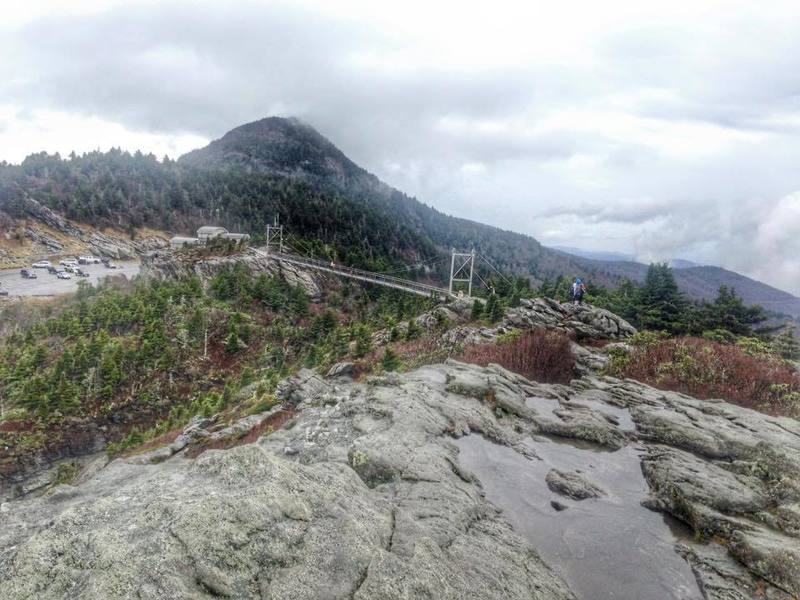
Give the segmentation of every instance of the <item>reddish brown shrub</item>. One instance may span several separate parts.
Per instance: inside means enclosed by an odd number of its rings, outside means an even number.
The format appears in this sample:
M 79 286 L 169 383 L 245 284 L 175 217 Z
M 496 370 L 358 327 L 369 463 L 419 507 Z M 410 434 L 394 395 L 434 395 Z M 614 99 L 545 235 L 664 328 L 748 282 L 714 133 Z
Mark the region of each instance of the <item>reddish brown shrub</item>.
M 572 378 L 575 365 L 575 358 L 570 349 L 570 337 L 563 332 L 540 329 L 535 329 L 509 341 L 496 344 L 484 344 L 467 347 L 458 360 L 484 366 L 490 363 L 496 363 L 531 380 L 549 383 L 568 383 Z
M 635 348 L 630 357 L 618 359 L 618 375 L 635 379 L 662 389 L 682 392 L 702 399 L 721 398 L 739 405 L 769 413 L 791 416 L 800 416 L 800 375 L 785 362 L 776 357 L 748 355 L 740 346 L 726 345 L 697 338 L 676 338 Z

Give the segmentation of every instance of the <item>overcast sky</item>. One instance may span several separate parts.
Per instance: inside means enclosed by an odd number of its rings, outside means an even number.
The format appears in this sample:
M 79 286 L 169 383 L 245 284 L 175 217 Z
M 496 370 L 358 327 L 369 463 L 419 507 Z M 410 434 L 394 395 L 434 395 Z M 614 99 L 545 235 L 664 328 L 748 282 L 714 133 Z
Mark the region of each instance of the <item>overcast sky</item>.
M 4 2 L 0 27 L 0 161 L 18 162 L 31 151 L 78 152 L 114 146 L 176 156 L 219 136 L 235 126 L 270 115 L 298 116 L 318 129 L 358 163 L 391 184 L 444 211 L 532 235 L 546 244 L 631 253 L 644 260 L 678 257 L 724 266 L 800 295 L 800 2 L 739 1 L 643 2 L 482 2 L 477 10 L 467 2 L 404 1 L 180 2 L 58 1 Z

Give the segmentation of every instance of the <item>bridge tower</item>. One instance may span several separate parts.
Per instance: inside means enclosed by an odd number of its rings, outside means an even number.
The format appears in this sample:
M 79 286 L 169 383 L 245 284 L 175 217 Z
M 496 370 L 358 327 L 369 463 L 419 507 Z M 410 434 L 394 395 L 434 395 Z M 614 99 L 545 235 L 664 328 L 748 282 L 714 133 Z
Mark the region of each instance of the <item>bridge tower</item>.
M 453 285 L 457 282 L 466 282 L 468 285 L 468 297 L 471 297 L 472 285 L 474 266 L 475 253 L 474 249 L 467 253 L 460 253 L 452 248 L 451 259 L 451 265 L 449 285 L 449 293 L 453 296 Z
M 278 217 L 276 216 L 272 225 L 267 224 L 266 237 L 266 242 L 267 254 L 268 254 L 273 243 L 277 242 L 278 249 L 278 253 L 283 253 L 283 225 L 278 225 Z

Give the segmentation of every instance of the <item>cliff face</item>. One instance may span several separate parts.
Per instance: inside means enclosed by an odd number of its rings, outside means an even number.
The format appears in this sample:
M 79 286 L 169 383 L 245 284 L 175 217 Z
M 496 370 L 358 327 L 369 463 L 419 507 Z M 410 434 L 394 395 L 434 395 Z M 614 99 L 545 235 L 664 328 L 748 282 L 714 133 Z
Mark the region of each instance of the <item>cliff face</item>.
M 12 243 L 10 233 L 5 235 L 5 239 L 0 245 L 0 265 L 6 267 L 29 266 L 30 262 L 49 256 L 87 253 L 114 259 L 133 259 L 144 253 L 166 247 L 168 243 L 167 235 L 156 232 L 146 231 L 132 239 L 120 231 L 102 232 L 88 226 L 74 224 L 30 197 L 24 197 L 21 204 L 24 214 L 24 218 L 16 229 L 17 241 Z
M 800 429 L 796 421 L 771 417 L 719 401 L 702 401 L 631 382 L 588 376 L 568 386 L 536 384 L 495 366 L 484 368 L 450 362 L 399 375 L 391 374 L 357 383 L 345 377 L 325 379 L 307 370 L 280 386 L 279 395 L 294 416 L 285 426 L 253 443 L 226 450 L 203 450 L 202 440 L 214 436 L 213 423 L 195 423 L 174 449 L 114 461 L 80 486 L 61 485 L 44 497 L 2 504 L 0 536 L 0 577 L 5 598 L 382 598 L 688 598 L 743 599 L 758 596 L 786 600 L 800 592 L 800 511 Z M 690 529 L 681 529 L 641 506 L 641 502 L 684 521 Z
M 291 285 L 303 289 L 313 301 L 320 298 L 322 293 L 319 275 L 301 269 L 294 265 L 269 257 L 263 250 L 256 248 L 248 248 L 240 252 L 225 256 L 198 257 L 189 253 L 165 251 L 148 253 L 142 257 L 140 274 L 144 277 L 163 279 L 178 279 L 188 277 L 199 277 L 202 282 L 206 283 L 220 272 L 232 268 L 237 265 L 241 265 L 254 275 L 263 274 L 282 278 Z

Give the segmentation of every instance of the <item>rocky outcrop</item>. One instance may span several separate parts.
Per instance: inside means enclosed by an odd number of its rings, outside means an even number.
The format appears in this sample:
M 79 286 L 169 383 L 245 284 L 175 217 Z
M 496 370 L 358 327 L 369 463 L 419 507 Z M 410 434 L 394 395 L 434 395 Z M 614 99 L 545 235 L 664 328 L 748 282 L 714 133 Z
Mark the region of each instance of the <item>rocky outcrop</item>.
M 254 275 L 261 274 L 282 278 L 291 285 L 303 289 L 313 301 L 319 299 L 322 294 L 320 275 L 302 269 L 293 264 L 270 257 L 259 248 L 248 248 L 234 255 L 199 257 L 189 253 L 165 251 L 151 253 L 142 257 L 141 276 L 162 279 L 173 279 L 196 276 L 206 283 L 221 271 L 241 265 Z
M 55 231 L 80 241 L 84 243 L 88 251 L 101 256 L 117 259 L 129 259 L 137 257 L 144 253 L 163 248 L 168 245 L 168 240 L 164 237 L 154 235 L 135 239 L 127 239 L 121 235 L 111 235 L 97 231 L 84 229 L 68 221 L 53 211 L 27 196 L 23 201 L 23 210 L 26 215 Z M 28 226 L 25 235 L 33 242 L 53 252 L 59 252 L 65 249 L 64 244 L 34 228 Z
M 612 466 L 616 455 L 640 460 L 650 491 L 649 506 L 676 516 L 694 529 L 700 541 L 684 540 L 677 548 L 695 574 L 699 590 L 670 591 L 662 597 L 749 598 L 760 592 L 766 598 L 786 600 L 799 592 L 797 567 L 800 431 L 796 421 L 772 417 L 720 402 L 705 402 L 632 382 L 588 376 L 567 386 L 536 384 L 494 365 L 485 368 L 450 362 L 402 374 L 393 373 L 359 382 L 343 377 L 328 379 L 308 370 L 281 384 L 276 395 L 295 410 L 293 421 L 255 443 L 224 450 L 209 449 L 191 460 L 183 448 L 172 448 L 164 455 L 115 460 L 79 486 L 62 485 L 42 497 L 1 504 L 3 526 L 0 530 L 0 579 L 5 598 L 163 598 L 167 597 L 304 598 L 575 598 L 568 584 L 539 557 L 536 535 L 524 536 L 491 502 L 479 477 L 466 468 L 454 438 L 474 439 L 476 433 L 533 468 L 552 447 L 552 435 L 594 447 L 569 468 L 536 480 L 544 492 L 551 520 L 560 514 L 571 520 L 586 518 L 586 508 L 607 502 L 612 510 L 628 487 L 608 484 L 634 476 L 628 468 L 618 479 L 604 480 L 592 469 L 598 450 L 621 448 L 601 455 Z M 594 499 L 559 514 L 546 484 L 577 498 L 589 489 Z M 214 430 L 200 420 L 185 433 L 204 441 Z M 249 424 L 243 422 L 227 427 L 239 436 Z M 521 471 L 507 472 L 508 481 L 518 481 Z
M 555 329 L 571 334 L 576 340 L 623 340 L 636 333 L 636 329 L 620 317 L 606 310 L 588 305 L 575 306 L 572 302 L 563 303 L 547 298 L 522 299 L 518 307 L 507 309 L 503 318 L 497 325 L 489 327 L 471 324 L 472 299 L 460 298 L 422 314 L 415 319 L 416 325 L 428 331 L 437 328 L 446 329 L 442 336 L 444 344 L 451 347 L 460 344 L 477 344 L 491 342 L 512 331 L 539 328 Z M 391 330 L 381 330 L 374 335 L 373 342 L 378 345 L 388 343 L 392 336 Z M 408 321 L 395 325 L 396 332 L 402 336 L 408 329 Z
M 58 479 L 58 464 L 65 461 L 84 461 L 86 456 L 105 450 L 107 444 L 105 428 L 91 419 L 65 418 L 61 423 L 58 431 L 43 444 L 30 443 L 26 444 L 14 444 L 7 447 L 0 444 L 0 501 L 21 496 L 44 489 L 53 484 Z M 28 432 L 29 439 L 35 440 L 35 432 Z

